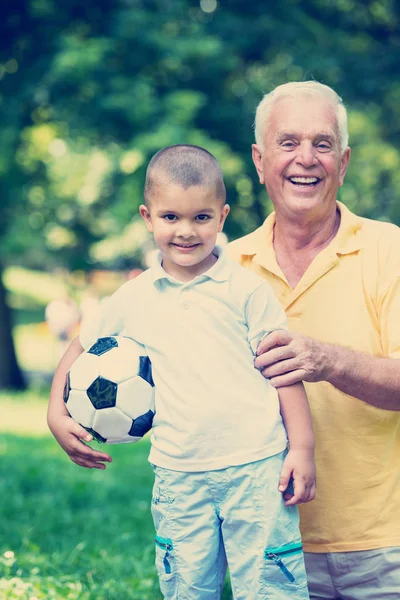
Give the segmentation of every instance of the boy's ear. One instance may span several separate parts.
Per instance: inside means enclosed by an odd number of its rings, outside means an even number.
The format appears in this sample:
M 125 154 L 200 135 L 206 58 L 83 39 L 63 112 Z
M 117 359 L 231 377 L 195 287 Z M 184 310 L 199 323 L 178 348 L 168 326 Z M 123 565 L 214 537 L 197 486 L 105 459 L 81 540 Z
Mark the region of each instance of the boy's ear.
M 141 206 L 140 204 L 139 211 L 141 216 L 145 222 L 148 230 L 149 232 L 153 232 L 153 230 L 150 212 L 146 206 L 142 204 Z
M 218 232 L 221 232 L 223 228 L 226 218 L 228 215 L 230 211 L 230 205 L 226 204 L 225 204 L 222 209 L 220 217 L 219 227 L 218 228 Z

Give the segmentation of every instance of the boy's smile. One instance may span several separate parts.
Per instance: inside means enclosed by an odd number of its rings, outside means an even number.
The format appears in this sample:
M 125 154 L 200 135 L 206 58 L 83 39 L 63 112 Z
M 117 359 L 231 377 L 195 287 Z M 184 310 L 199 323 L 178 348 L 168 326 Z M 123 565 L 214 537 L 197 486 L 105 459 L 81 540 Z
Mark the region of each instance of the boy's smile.
M 176 244 L 171 244 L 173 245 L 180 249 L 182 251 L 189 251 L 199 246 L 199 244 L 190 244 L 174 243 Z
M 190 187 L 186 189 L 177 184 L 171 183 L 157 185 L 157 191 L 151 199 L 149 207 L 142 205 L 139 210 L 141 215 L 145 221 L 149 231 L 153 233 L 155 242 L 162 255 L 163 267 L 167 273 L 182 281 L 188 281 L 208 270 L 216 262 L 216 257 L 212 254 L 218 234 L 222 230 L 226 217 L 229 212 L 229 206 L 217 198 L 215 190 L 211 187 L 199 185 Z

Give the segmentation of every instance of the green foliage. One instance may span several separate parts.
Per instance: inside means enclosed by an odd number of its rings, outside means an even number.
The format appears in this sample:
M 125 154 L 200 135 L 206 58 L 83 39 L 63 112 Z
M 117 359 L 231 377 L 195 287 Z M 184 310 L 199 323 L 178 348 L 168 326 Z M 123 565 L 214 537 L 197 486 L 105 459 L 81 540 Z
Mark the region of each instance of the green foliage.
M 284 0 L 274 3 L 203 0 L 194 3 L 189 0 L 85 0 L 14 0 L 3 7 L 0 23 L 0 180 L 0 243 L 2 263 L 51 271 L 56 267 L 87 271 L 95 267 L 129 269 L 140 266 L 151 244 L 138 216 L 146 165 L 151 156 L 164 145 L 182 143 L 201 144 L 214 153 L 224 170 L 231 212 L 224 229 L 231 240 L 259 226 L 272 208 L 264 188 L 259 183 L 251 160 L 252 126 L 255 109 L 263 94 L 286 81 L 315 79 L 334 87 L 349 108 L 352 160 L 339 198 L 360 215 L 400 223 L 400 154 L 400 68 L 399 3 L 391 0 Z M 11 385 L 13 377 L 2 376 L 1 386 Z M 10 327 L 3 315 L 0 329 Z
M 135 218 L 141 202 L 145 165 L 153 153 L 169 143 L 202 143 L 218 156 L 226 176 L 229 200 L 233 208 L 225 229 L 231 238 L 250 231 L 262 221 L 271 207 L 251 165 L 250 148 L 254 110 L 263 93 L 286 81 L 315 78 L 335 87 L 349 107 L 353 160 L 341 198 L 362 215 L 400 222 L 398 161 L 399 133 L 399 6 L 392 0 L 343 0 L 339 2 L 284 0 L 277 4 L 229 2 L 145 0 L 111 2 L 89 0 L 82 5 L 74 0 L 18 0 L 4 8 L 0 40 L 1 115 L 0 188 L 4 209 L 0 218 L 0 240 L 8 262 L 25 262 L 32 267 L 59 265 L 87 269 L 95 265 L 134 266 L 140 262 L 142 238 L 132 240 L 124 254 L 115 247 L 97 251 L 97 244 L 108 237 L 115 237 Z
M 7 289 L 12 290 L 13 294 L 20 299 L 24 298 L 27 303 L 29 301 L 32 306 L 44 307 L 52 300 L 57 299 L 65 295 L 65 285 L 61 279 L 44 272 L 31 271 L 20 267 L 10 267 L 6 272 L 4 276 L 4 281 Z

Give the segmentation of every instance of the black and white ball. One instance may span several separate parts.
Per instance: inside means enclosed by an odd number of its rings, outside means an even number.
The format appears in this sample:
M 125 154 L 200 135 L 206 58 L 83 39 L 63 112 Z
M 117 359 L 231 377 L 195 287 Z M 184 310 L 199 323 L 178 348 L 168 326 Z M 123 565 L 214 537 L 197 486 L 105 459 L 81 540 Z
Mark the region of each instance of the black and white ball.
M 155 412 L 154 403 L 154 385 L 151 364 L 143 346 L 130 338 L 121 336 L 100 337 L 87 351 L 82 353 L 70 368 L 64 392 L 64 400 L 70 415 L 100 442 L 114 443 L 138 442 L 151 428 Z

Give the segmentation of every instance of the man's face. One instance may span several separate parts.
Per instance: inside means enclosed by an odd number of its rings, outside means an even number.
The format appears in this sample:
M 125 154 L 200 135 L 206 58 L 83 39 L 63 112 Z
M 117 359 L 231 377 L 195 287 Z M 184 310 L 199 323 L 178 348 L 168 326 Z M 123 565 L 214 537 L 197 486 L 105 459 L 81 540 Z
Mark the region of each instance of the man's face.
M 285 97 L 278 100 L 274 104 L 265 128 L 263 152 L 255 143 L 253 147 L 253 158 L 260 180 L 265 185 L 277 213 L 291 220 L 301 217 L 312 218 L 313 215 L 321 216 L 334 210 L 338 187 L 342 185 L 350 156 L 349 147 L 341 156 L 340 143 L 335 108 L 322 97 L 307 95 L 296 98 Z

